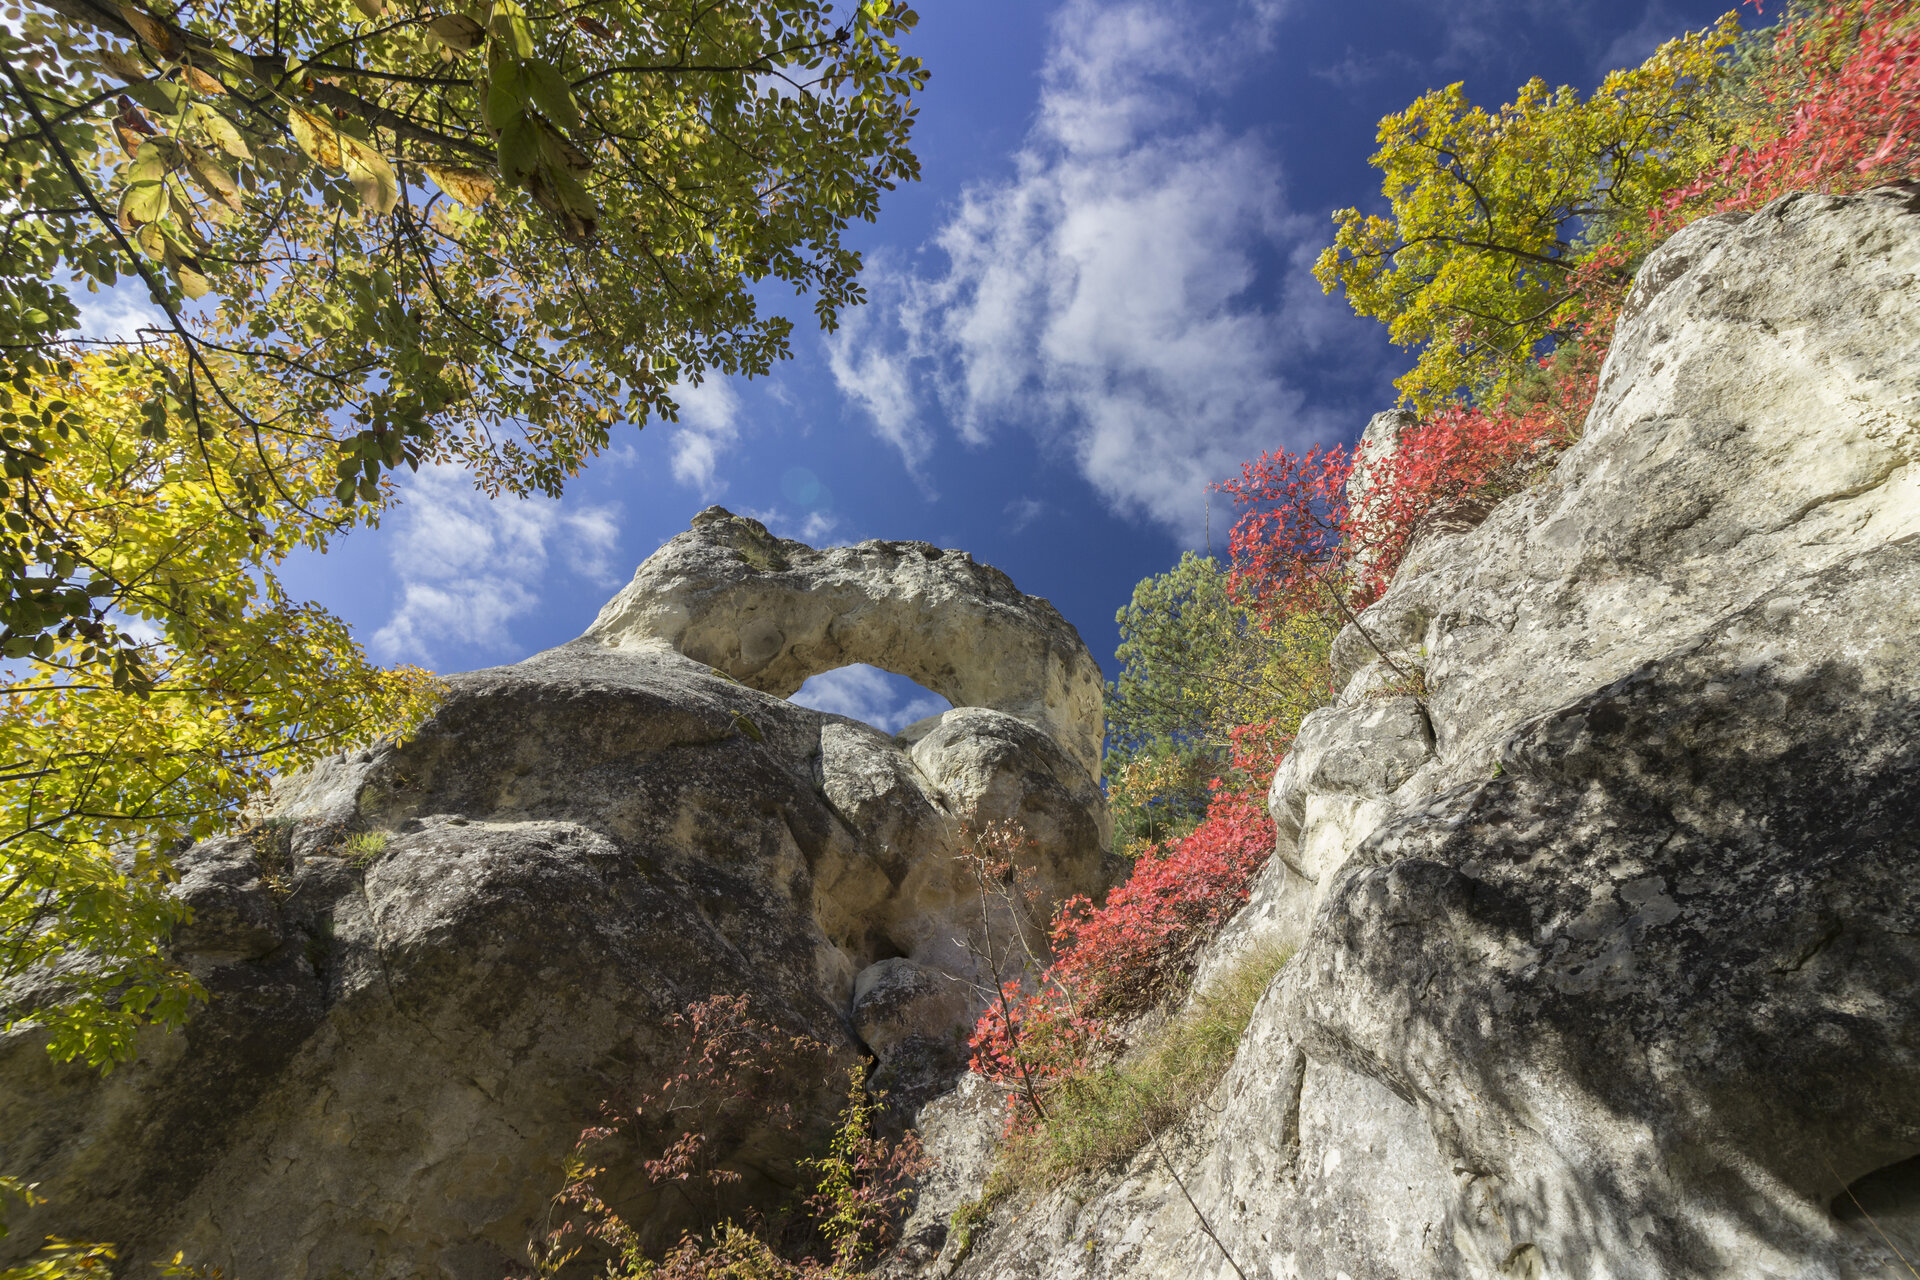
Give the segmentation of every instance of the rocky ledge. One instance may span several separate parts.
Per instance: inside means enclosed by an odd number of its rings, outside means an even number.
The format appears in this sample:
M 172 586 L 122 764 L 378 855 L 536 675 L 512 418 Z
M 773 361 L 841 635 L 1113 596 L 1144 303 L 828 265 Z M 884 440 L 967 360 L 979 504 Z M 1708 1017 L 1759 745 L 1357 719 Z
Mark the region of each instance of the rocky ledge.
M 1096 665 L 1055 611 L 959 553 L 894 542 L 816 551 L 714 508 L 651 559 L 582 639 L 518 665 L 454 678 L 442 709 L 411 739 L 332 761 L 281 788 L 269 823 L 185 852 L 181 890 L 196 912 L 175 943 L 215 997 L 191 1027 L 105 1079 L 50 1063 L 30 1026 L 0 1039 L 0 1168 L 38 1180 L 52 1204 L 19 1224 L 3 1263 L 46 1233 L 117 1240 L 138 1261 L 183 1251 L 234 1276 L 498 1279 L 535 1227 L 562 1157 L 597 1104 L 661 1073 L 678 1047 L 665 1021 L 696 998 L 729 993 L 877 1068 L 919 1112 L 937 1167 L 890 1273 L 982 1280 L 1497 1280 L 1866 1280 L 1920 1259 L 1920 189 L 1794 198 L 1681 232 L 1640 271 L 1583 438 L 1534 489 L 1432 531 L 1334 651 L 1341 695 L 1307 721 L 1269 796 L 1279 844 L 1251 902 L 1204 958 L 1199 983 L 1256 942 L 1291 946 L 1212 1102 L 1127 1167 L 999 1207 L 965 1246 L 943 1221 L 984 1179 L 997 1123 L 990 1089 L 960 1072 L 977 968 L 970 886 L 956 855 L 967 823 L 1018 817 L 1036 839 L 1035 880 L 1050 900 L 1108 884 Z M 809 674 L 860 660 L 915 676 L 956 707 L 897 736 L 783 701 Z M 727 1154 L 744 1205 L 785 1195 L 796 1137 L 751 1133 Z M 678 1221 L 638 1187 L 621 1207 L 661 1240 Z M 1361 456 L 1378 457 L 1404 422 L 1383 416 Z M 794 1088 L 817 1129 L 837 1099 Z
M 1001 1210 L 964 1259 L 953 1246 L 929 1272 L 970 1277 L 1347 1280 L 1531 1277 L 1636 1280 L 1889 1277 L 1920 1264 L 1920 312 L 1920 190 L 1902 187 L 1849 198 L 1795 195 L 1748 217 L 1712 217 L 1675 236 L 1639 273 L 1585 433 L 1543 484 L 1419 545 L 1360 624 L 1425 690 L 1388 668 L 1354 626 L 1337 643 L 1338 705 L 1311 716 L 1270 792 L 1280 846 L 1249 907 L 1217 945 L 1205 973 L 1257 938 L 1279 938 L 1298 953 L 1266 995 L 1213 1103 L 1167 1143 L 1184 1188 L 1150 1152 L 1123 1171 Z

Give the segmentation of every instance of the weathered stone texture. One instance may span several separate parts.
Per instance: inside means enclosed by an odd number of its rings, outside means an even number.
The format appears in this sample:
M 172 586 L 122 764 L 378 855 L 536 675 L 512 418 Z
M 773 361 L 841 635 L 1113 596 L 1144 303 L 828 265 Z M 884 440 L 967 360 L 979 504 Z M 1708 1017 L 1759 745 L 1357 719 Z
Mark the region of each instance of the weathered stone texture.
M 497 1280 L 519 1259 L 557 1184 L 561 1159 L 604 1101 L 631 1102 L 671 1069 L 684 1042 L 666 1023 L 695 999 L 747 993 L 757 1014 L 828 1042 L 844 1067 L 877 1054 L 878 1077 L 911 1103 L 952 1086 L 974 1016 L 974 881 L 956 859 L 965 824 L 1019 816 L 1037 836 L 1036 881 L 1052 899 L 1105 887 L 1105 801 L 1079 759 L 1044 731 L 1051 721 L 978 706 L 955 709 L 898 737 L 758 691 L 671 648 L 605 644 L 588 637 L 512 666 L 454 677 L 440 709 L 411 740 L 331 760 L 279 788 L 274 839 L 223 836 L 184 853 L 180 891 L 196 912 L 176 944 L 214 997 L 181 1036 L 154 1037 L 140 1060 L 105 1077 L 50 1062 L 31 1026 L 0 1038 L 0 1169 L 39 1182 L 49 1205 L 16 1221 L 3 1261 L 51 1234 L 116 1242 L 135 1272 L 178 1249 L 236 1280 Z M 1036 672 L 1097 671 L 1072 629 L 993 570 L 913 544 L 864 544 L 841 555 L 868 576 L 807 601 L 809 623 L 862 613 L 865 590 L 896 612 L 928 607 L 913 592 L 936 588 L 955 662 L 970 621 L 981 624 L 983 661 L 1030 623 Z M 790 1200 L 801 1141 L 816 1141 L 845 1096 L 843 1071 L 789 1083 L 808 1133 L 751 1135 L 727 1155 L 743 1204 Z M 627 1185 L 620 1202 L 651 1238 L 669 1243 L 687 1219 L 650 1187 Z M 857 657 L 913 673 L 917 638 L 906 628 L 865 642 Z M 675 599 L 688 628 L 716 644 L 733 616 L 709 597 Z M 708 512 L 692 536 L 711 575 L 726 554 L 701 539 L 717 527 L 759 546 L 765 530 Z M 381 833 L 387 845 L 361 866 L 344 856 L 353 833 Z M 743 554 L 728 569 L 743 592 L 765 568 Z M 782 680 L 794 687 L 809 673 L 789 655 Z M 806 561 L 812 549 L 781 542 L 782 556 Z M 841 651 L 816 650 L 810 660 L 839 666 Z M 660 554 L 682 567 L 687 539 Z
M 606 605 L 584 639 L 617 648 L 667 648 L 712 666 L 755 688 L 787 697 L 815 673 L 855 663 L 873 663 L 910 677 L 960 707 L 988 707 L 1028 721 L 1056 740 L 1093 778 L 1099 775 L 1103 728 L 1101 671 L 1074 630 L 1046 601 L 1021 594 L 1004 574 L 958 550 L 941 550 L 925 543 L 872 541 L 820 550 L 770 535 L 761 524 L 714 507 L 697 516 L 690 531 L 673 539 L 641 566 L 633 581 Z
M 1409 698 L 1354 626 L 1335 646 L 1343 697 L 1309 719 L 1270 793 L 1280 846 L 1252 901 L 1203 966 L 1202 980 L 1258 938 L 1299 948 L 1263 1001 L 1213 1106 L 1168 1144 L 1194 1199 L 1246 1275 L 1280 1280 L 1830 1278 L 1905 1275 L 1886 1240 L 1920 1261 L 1920 466 L 1920 195 L 1910 187 L 1845 198 L 1791 196 L 1750 217 L 1714 217 L 1679 234 L 1641 270 L 1584 436 L 1541 485 L 1496 507 L 1476 529 L 1423 538 L 1363 624 L 1400 664 L 1424 667 L 1426 698 Z M 1145 1153 L 1123 1174 L 1010 1208 L 955 1274 L 966 1277 L 1221 1277 L 1235 1274 L 1158 1161 Z

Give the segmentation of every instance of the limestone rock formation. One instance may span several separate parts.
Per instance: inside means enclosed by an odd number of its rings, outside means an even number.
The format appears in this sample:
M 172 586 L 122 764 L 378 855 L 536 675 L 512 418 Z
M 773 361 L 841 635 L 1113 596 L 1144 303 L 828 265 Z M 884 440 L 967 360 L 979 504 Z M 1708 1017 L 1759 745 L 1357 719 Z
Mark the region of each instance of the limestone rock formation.
M 682 1041 L 667 1021 L 697 998 L 747 993 L 759 1015 L 829 1042 L 847 1065 L 875 1053 L 881 1077 L 911 1101 L 947 1087 L 962 1068 L 973 1014 L 974 883 L 956 859 L 964 824 L 1018 817 L 1036 837 L 1037 880 L 1053 898 L 1104 888 L 1106 813 L 1084 757 L 1098 748 L 1098 704 L 1087 718 L 1084 683 L 1097 670 L 1070 626 L 991 569 L 921 544 L 871 544 L 819 553 L 714 510 L 650 561 L 589 636 L 512 666 L 454 677 L 440 709 L 412 739 L 333 760 L 281 786 L 267 824 L 184 852 L 180 891 L 196 912 L 175 942 L 214 997 L 181 1035 L 153 1038 L 138 1061 L 105 1077 L 50 1062 L 31 1026 L 0 1038 L 0 1169 L 39 1182 L 47 1207 L 16 1219 L 0 1263 L 55 1235 L 117 1242 L 134 1272 L 178 1249 L 234 1279 L 500 1280 L 537 1225 L 565 1154 L 603 1101 L 631 1101 L 676 1062 Z M 782 700 L 805 676 L 858 657 L 1006 706 L 962 706 L 900 737 Z M 791 633 L 771 694 L 664 646 L 640 646 L 608 620 L 654 617 L 641 585 L 664 590 L 690 650 L 737 668 L 755 618 Z M 727 1154 L 746 1203 L 790 1196 L 798 1138 L 758 1133 Z M 819 1130 L 844 1095 L 844 1076 L 792 1082 L 794 1099 Z M 624 1189 L 629 1216 L 669 1242 L 681 1220 L 646 1186 Z M 842 566 L 806 585 L 792 565 Z M 685 585 L 697 566 L 706 595 Z
M 1424 539 L 1361 623 L 1402 664 L 1423 668 L 1425 697 L 1410 697 L 1354 626 L 1335 646 L 1342 697 L 1309 719 L 1270 792 L 1280 847 L 1250 906 L 1217 945 L 1202 979 L 1255 937 L 1281 938 L 1299 951 L 1263 1000 L 1212 1107 L 1170 1141 L 1184 1190 L 1150 1151 L 1119 1175 L 1008 1210 L 955 1271 L 952 1249 L 932 1273 L 974 1277 L 1270 1277 L 1277 1280 L 1563 1277 L 1665 1280 L 1902 1276 L 1920 1253 L 1920 193 L 1903 187 L 1853 197 L 1793 196 L 1748 217 L 1713 217 L 1680 233 L 1640 270 L 1585 433 L 1544 483 L 1499 505 L 1475 528 Z
M 858 662 L 886 666 L 944 696 L 957 708 L 988 707 L 1028 721 L 1060 743 L 1091 777 L 1099 777 L 1103 730 L 1102 673 L 1071 626 L 1045 601 L 1021 594 L 1005 575 L 958 550 L 941 551 L 925 543 L 871 542 L 820 550 L 770 535 L 761 524 L 714 507 L 697 516 L 690 531 L 673 539 L 641 566 L 633 581 L 604 608 L 584 638 L 621 649 L 670 649 L 713 667 L 754 688 L 787 697 L 814 673 Z

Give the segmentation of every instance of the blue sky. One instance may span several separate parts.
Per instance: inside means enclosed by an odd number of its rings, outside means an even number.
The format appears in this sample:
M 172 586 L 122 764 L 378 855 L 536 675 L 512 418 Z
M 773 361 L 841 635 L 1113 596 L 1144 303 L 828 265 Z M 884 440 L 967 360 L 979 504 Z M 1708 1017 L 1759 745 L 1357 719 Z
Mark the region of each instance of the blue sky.
M 710 502 L 759 517 L 779 533 L 822 545 L 882 536 L 962 547 L 1060 608 L 1111 672 L 1117 610 L 1137 582 L 1208 538 L 1207 486 L 1259 449 L 1349 439 L 1382 407 L 1408 358 L 1314 285 L 1307 268 L 1329 234 L 1332 209 L 1378 200 L 1378 175 L 1366 164 L 1377 119 L 1428 89 L 1463 79 L 1474 101 L 1497 105 L 1532 74 L 1589 90 L 1608 69 L 1640 60 L 1662 40 L 1713 21 L 1729 0 L 1233 0 L 1145 3 L 926 0 L 910 46 L 932 70 L 916 141 L 925 179 L 886 201 L 878 225 L 860 230 L 872 300 L 833 339 L 800 328 L 793 360 L 762 381 L 711 382 L 687 393 L 680 423 L 617 430 L 614 445 L 557 502 L 485 501 L 454 473 L 418 476 L 385 525 L 290 567 L 290 587 L 345 616 L 379 657 L 451 671 L 514 661 L 579 634 L 637 564 Z M 906 681 L 852 669 L 811 683 L 805 700 L 893 727 L 936 706 Z M 1215 507 L 1210 530 L 1218 548 L 1229 517 Z

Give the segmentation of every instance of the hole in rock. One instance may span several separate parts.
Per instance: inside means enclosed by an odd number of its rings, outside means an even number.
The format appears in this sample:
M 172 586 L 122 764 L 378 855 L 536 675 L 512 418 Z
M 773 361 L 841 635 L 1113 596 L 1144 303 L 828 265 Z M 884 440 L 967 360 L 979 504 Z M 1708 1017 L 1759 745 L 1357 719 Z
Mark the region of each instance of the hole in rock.
M 861 721 L 894 735 L 915 722 L 951 709 L 950 701 L 907 678 L 873 666 L 854 664 L 812 676 L 788 699 L 800 705 Z
M 1854 1181 L 1832 1201 L 1831 1209 L 1838 1223 L 1857 1239 L 1877 1247 L 1880 1252 L 1897 1251 L 1907 1265 L 1920 1270 L 1920 1154 L 1879 1169 Z

